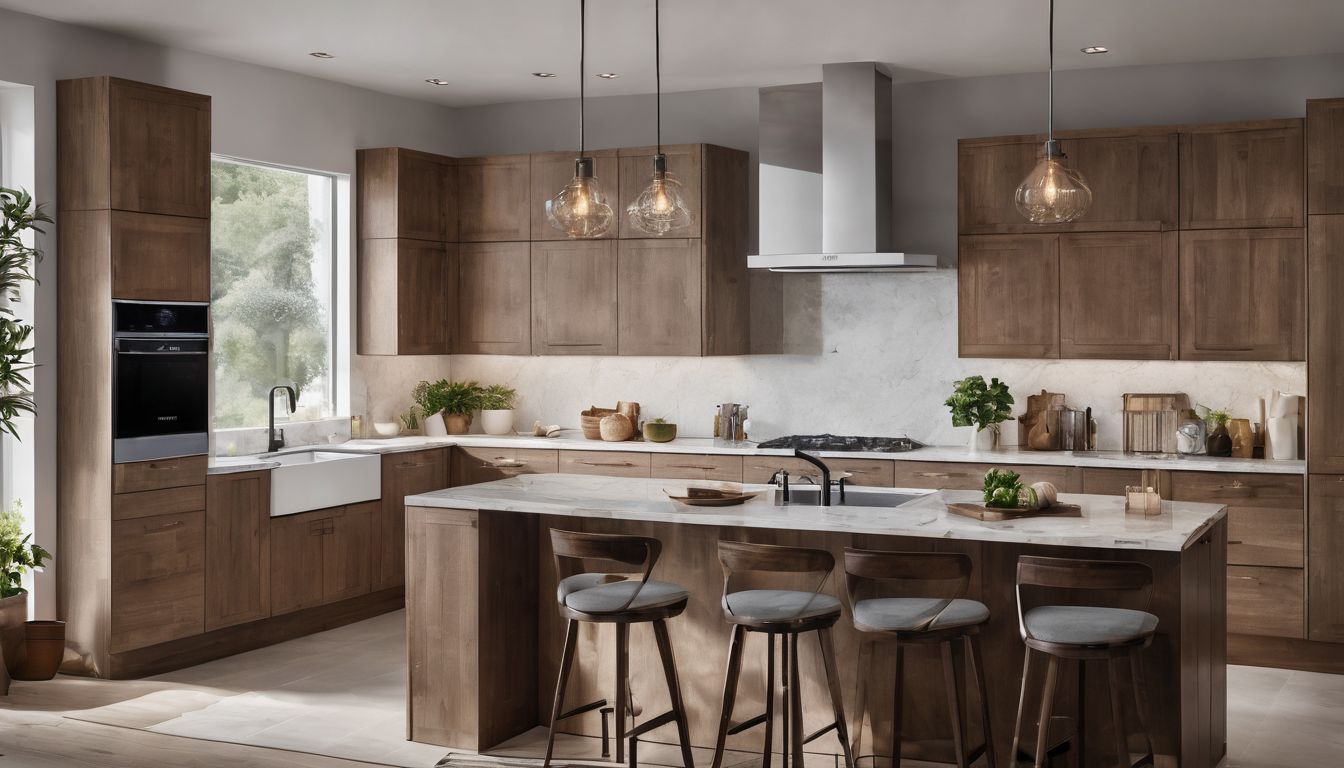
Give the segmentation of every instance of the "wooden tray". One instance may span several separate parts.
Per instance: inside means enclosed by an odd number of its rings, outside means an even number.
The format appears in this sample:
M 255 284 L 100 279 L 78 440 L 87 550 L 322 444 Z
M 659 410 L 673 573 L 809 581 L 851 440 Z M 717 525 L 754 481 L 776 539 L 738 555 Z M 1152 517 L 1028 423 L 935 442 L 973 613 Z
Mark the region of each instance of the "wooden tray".
M 948 511 L 954 514 L 986 521 L 996 521 L 1011 520 L 1035 517 L 1081 517 L 1082 507 L 1074 504 L 1059 504 L 1043 509 L 1034 509 L 1022 508 L 1012 509 L 988 507 L 980 503 L 952 503 L 947 505 Z
M 680 503 L 692 506 L 718 507 L 739 505 L 757 496 L 757 493 L 746 493 L 728 490 L 690 487 L 685 490 L 685 495 L 678 494 L 672 491 L 663 489 L 671 499 Z

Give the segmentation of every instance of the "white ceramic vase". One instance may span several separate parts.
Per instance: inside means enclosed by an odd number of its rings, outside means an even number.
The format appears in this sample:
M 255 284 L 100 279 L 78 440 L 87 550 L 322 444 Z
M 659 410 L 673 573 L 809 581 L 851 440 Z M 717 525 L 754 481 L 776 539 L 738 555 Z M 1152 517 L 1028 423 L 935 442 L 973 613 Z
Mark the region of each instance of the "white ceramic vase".
M 514 411 L 510 409 L 482 409 L 481 414 L 481 427 L 486 434 L 493 435 L 507 435 L 513 433 L 514 417 Z
M 996 424 L 987 426 L 982 429 L 971 428 L 968 447 L 970 452 L 975 453 L 994 450 L 997 444 L 1000 427 Z
M 447 436 L 448 431 L 441 412 L 423 417 L 422 422 L 424 432 L 426 436 Z

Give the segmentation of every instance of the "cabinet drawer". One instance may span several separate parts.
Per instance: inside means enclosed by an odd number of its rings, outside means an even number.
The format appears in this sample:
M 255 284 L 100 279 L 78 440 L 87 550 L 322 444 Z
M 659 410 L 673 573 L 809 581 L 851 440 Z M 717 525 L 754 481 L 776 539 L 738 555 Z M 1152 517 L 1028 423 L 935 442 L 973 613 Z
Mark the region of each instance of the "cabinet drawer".
M 559 471 L 565 473 L 603 475 L 608 476 L 646 478 L 651 476 L 650 454 L 627 451 L 561 451 L 559 457 Z
M 1086 494 L 1109 495 L 1124 495 L 1126 487 L 1141 485 L 1145 471 L 1149 476 L 1149 482 L 1155 482 L 1158 493 L 1164 498 L 1170 498 L 1170 473 L 1164 470 L 1118 469 L 1099 468 L 1080 468 L 1081 481 L 1080 492 Z
M 545 449 L 510 449 L 455 447 L 453 451 L 450 482 L 455 486 L 468 485 L 502 479 L 525 474 L 553 473 L 558 471 L 558 451 Z
M 115 494 L 112 498 L 112 520 L 125 520 L 167 514 L 172 514 L 204 510 L 206 505 L 206 485 L 194 485 L 131 493 Z
M 1063 493 L 1077 492 L 1076 469 L 1069 467 L 1029 465 L 943 463 L 896 461 L 895 466 L 895 487 L 928 488 L 948 490 L 979 490 L 983 488 L 985 473 L 994 468 L 1019 472 L 1024 483 L 1051 482 Z
M 118 653 L 204 632 L 204 511 L 181 514 L 156 516 L 113 522 L 111 529 L 111 650 Z
M 194 485 L 205 485 L 208 459 L 205 455 L 193 456 L 132 463 L 115 464 L 113 470 L 113 492 L 118 494 Z
M 704 480 L 742 482 L 744 473 L 743 468 L 744 463 L 742 456 L 724 455 L 691 455 L 667 453 L 653 453 L 651 457 L 651 475 L 658 478 Z
M 1304 544 L 1305 510 L 1300 508 L 1228 508 L 1228 544 L 1227 563 L 1237 565 L 1276 566 L 1300 568 L 1304 565 Z
M 1241 566 L 1229 566 L 1227 570 L 1227 628 L 1230 633 L 1304 638 L 1304 578 L 1303 569 Z
M 841 472 L 851 473 L 847 483 L 864 486 L 893 487 L 893 477 L 892 460 L 839 459 L 829 458 L 823 460 L 834 476 Z M 768 483 L 778 470 L 783 469 L 789 472 L 792 481 L 806 475 L 819 481 L 819 472 L 814 466 L 804 461 L 791 457 L 747 456 L 744 462 L 744 481 L 748 483 Z
M 1282 508 L 1301 508 L 1304 504 L 1304 479 L 1302 475 L 1287 474 L 1221 473 L 1176 471 L 1172 475 L 1172 499 L 1181 501 L 1219 503 L 1232 507 Z

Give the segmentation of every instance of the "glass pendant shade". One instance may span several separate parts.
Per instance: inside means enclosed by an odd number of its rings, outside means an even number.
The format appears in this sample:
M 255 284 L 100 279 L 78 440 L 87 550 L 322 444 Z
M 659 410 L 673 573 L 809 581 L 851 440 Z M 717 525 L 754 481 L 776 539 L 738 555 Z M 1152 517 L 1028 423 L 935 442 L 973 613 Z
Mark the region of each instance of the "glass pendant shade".
M 666 158 L 660 154 L 654 157 L 654 173 L 648 185 L 626 210 L 633 227 L 646 234 L 661 236 L 671 231 L 687 227 L 690 222 L 690 212 L 685 202 L 681 184 L 674 176 L 666 171 Z
M 599 182 L 593 175 L 593 162 L 591 158 L 577 158 L 575 176 L 545 206 L 550 224 L 572 238 L 598 238 L 609 232 L 613 219 L 613 211 Z
M 1047 143 L 1044 156 L 1021 183 L 1015 192 L 1015 205 L 1020 214 L 1030 222 L 1043 225 L 1066 223 L 1076 220 L 1086 212 L 1092 201 L 1092 192 L 1080 172 L 1069 165 L 1067 158 L 1053 140 Z

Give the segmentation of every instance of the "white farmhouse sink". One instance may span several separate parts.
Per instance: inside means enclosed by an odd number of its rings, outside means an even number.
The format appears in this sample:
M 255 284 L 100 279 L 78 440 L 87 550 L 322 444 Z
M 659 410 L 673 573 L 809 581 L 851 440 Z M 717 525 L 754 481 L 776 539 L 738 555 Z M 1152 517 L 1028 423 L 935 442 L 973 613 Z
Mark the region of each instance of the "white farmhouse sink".
M 379 499 L 381 492 L 381 458 L 377 455 L 366 455 L 325 451 L 304 451 L 267 456 L 268 460 L 280 464 L 271 470 L 271 517 L 279 516 Z

